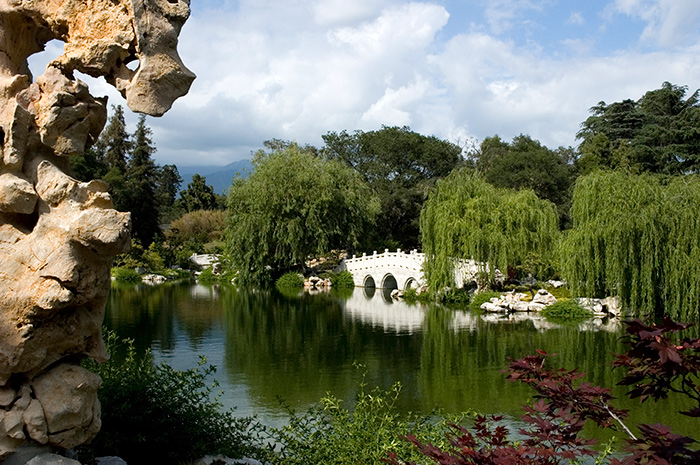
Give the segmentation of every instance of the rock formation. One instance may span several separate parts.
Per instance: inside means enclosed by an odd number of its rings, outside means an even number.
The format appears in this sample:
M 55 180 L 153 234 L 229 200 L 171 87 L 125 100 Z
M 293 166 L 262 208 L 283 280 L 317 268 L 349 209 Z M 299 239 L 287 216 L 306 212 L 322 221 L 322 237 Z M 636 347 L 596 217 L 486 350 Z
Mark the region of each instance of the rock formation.
M 78 365 L 84 356 L 104 361 L 105 351 L 101 333 L 104 307 L 110 284 L 109 271 L 113 256 L 129 249 L 129 214 L 115 211 L 105 183 L 101 181 L 80 182 L 72 178 L 67 157 L 80 153 L 96 140 L 106 121 L 106 98 L 92 98 L 86 85 L 74 77 L 74 71 L 105 79 L 119 90 L 132 110 L 152 115 L 163 115 L 177 98 L 187 93 L 194 76 L 180 61 L 176 49 L 178 32 L 189 15 L 189 0 L 0 0 L 0 239 L 0 460 L 22 447 L 39 445 L 68 449 L 91 440 L 100 428 L 100 411 L 97 392 L 101 379 Z M 65 42 L 63 54 L 48 65 L 44 74 L 33 80 L 26 60 L 53 38 Z

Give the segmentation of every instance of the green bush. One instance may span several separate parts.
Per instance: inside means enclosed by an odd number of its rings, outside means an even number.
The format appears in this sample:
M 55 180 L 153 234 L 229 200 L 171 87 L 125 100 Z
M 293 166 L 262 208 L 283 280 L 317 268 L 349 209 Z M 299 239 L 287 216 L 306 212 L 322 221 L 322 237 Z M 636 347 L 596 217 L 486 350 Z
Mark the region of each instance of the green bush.
M 352 289 L 355 287 L 354 280 L 352 273 L 346 270 L 344 270 L 337 273 L 330 274 L 330 278 L 331 284 L 333 288 L 342 289 Z
M 439 302 L 443 304 L 454 306 L 462 306 L 466 307 L 470 301 L 470 296 L 469 292 L 463 289 L 455 289 L 449 288 L 444 291 L 439 293 L 438 298 Z
M 269 462 L 281 465 L 335 464 L 380 464 L 390 451 L 407 462 L 422 459 L 413 444 L 401 438 L 410 433 L 424 441 L 443 446 L 448 444 L 444 434 L 448 430 L 447 422 L 460 422 L 461 417 L 436 422 L 425 416 L 410 415 L 402 418 L 396 411 L 395 404 L 400 393 L 400 384 L 395 384 L 388 392 L 376 388 L 368 393 L 363 379 L 353 410 L 342 407 L 342 401 L 331 395 L 322 399 L 319 405 L 302 415 L 291 412 L 291 420 L 285 427 L 271 429 L 271 440 L 280 447 L 279 451 L 269 453 L 266 458 Z
M 568 300 L 562 300 L 558 301 L 553 304 L 546 307 L 540 312 L 545 318 L 557 322 L 578 321 L 588 319 L 592 317 L 592 313 L 580 305 L 575 300 L 572 299 Z
M 206 365 L 206 360 L 202 357 L 199 366 L 181 372 L 165 364 L 155 364 L 151 352 L 138 357 L 131 340 L 120 340 L 112 331 L 105 335 L 110 360 L 100 366 L 92 361 L 85 361 L 86 367 L 101 376 L 103 381 L 98 395 L 102 405 L 102 429 L 92 443 L 81 447 L 79 451 L 82 463 L 89 463 L 93 457 L 118 455 L 132 465 L 160 463 L 178 464 L 191 462 L 205 455 L 219 453 L 232 457 L 259 456 L 261 426 L 253 419 L 235 417 L 232 411 L 223 411 L 221 404 L 211 396 L 218 383 L 207 384 L 216 368 Z
M 304 276 L 297 272 L 287 272 L 278 279 L 275 284 L 278 289 L 294 290 L 303 288 L 304 284 Z
M 475 293 L 469 307 L 471 311 L 481 312 L 481 305 L 486 302 L 490 301 L 491 298 L 495 297 L 499 297 L 503 294 L 501 292 L 493 291 L 486 292 Z
M 121 267 L 116 267 L 111 269 L 111 276 L 113 276 L 117 282 L 122 283 L 141 283 L 141 277 L 137 271 L 133 268 Z

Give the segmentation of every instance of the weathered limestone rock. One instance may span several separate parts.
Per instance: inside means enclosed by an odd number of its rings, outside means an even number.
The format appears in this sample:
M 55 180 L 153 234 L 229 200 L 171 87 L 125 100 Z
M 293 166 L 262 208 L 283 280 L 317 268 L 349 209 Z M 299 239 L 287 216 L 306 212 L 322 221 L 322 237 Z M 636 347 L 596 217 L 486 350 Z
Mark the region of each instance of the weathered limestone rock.
M 491 298 L 490 301 L 481 305 L 481 309 L 487 312 L 494 312 L 498 313 L 507 312 L 538 312 L 557 301 L 556 297 L 544 289 L 540 289 L 530 301 L 525 300 L 528 296 L 522 293 L 508 292 L 498 297 Z
M 82 357 L 92 357 L 101 362 L 106 356 L 101 334 L 104 307 L 110 284 L 109 271 L 113 256 L 129 249 L 129 214 L 115 211 L 104 181 L 79 182 L 71 177 L 67 157 L 81 153 L 96 140 L 106 121 L 106 99 L 91 96 L 86 85 L 74 77 L 74 70 L 105 79 L 120 91 L 132 110 L 159 116 L 170 108 L 174 100 L 187 92 L 195 76 L 184 67 L 177 53 L 177 36 L 189 13 L 189 0 L 0 0 L 0 257 L 0 392 L 0 462 L 35 463 L 17 450 L 44 451 L 41 447 L 70 448 L 91 440 L 100 428 L 100 411 L 96 393 L 101 380 L 76 364 Z M 63 54 L 51 63 L 42 75 L 33 80 L 26 58 L 42 50 L 47 42 L 56 39 L 65 42 Z

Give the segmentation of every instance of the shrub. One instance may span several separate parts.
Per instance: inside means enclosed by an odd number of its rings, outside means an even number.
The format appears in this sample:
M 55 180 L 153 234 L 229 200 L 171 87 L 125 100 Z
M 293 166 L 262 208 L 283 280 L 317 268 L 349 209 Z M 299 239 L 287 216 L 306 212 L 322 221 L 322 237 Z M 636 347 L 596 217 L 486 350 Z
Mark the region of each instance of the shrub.
M 499 297 L 503 294 L 500 292 L 491 291 L 493 292 L 482 292 L 474 294 L 473 298 L 470 304 L 469 310 L 481 312 L 481 304 L 488 302 L 491 298 L 495 297 Z
M 438 297 L 439 302 L 443 304 L 455 306 L 461 306 L 465 307 L 469 304 L 470 300 L 470 296 L 469 292 L 463 289 L 455 289 L 449 288 L 439 294 Z
M 588 310 L 584 308 L 574 300 L 561 300 L 544 308 L 540 313 L 548 319 L 556 321 L 576 321 L 588 319 L 592 317 L 592 313 Z
M 220 453 L 231 457 L 258 456 L 260 426 L 250 418 L 236 418 L 231 411 L 221 411 L 221 404 L 211 396 L 217 382 L 209 385 L 207 381 L 215 371 L 215 367 L 206 365 L 206 360 L 202 357 L 199 366 L 181 372 L 165 364 L 156 365 L 150 351 L 138 357 L 131 340 L 121 340 L 111 331 L 105 335 L 110 360 L 100 366 L 91 360 L 84 363 L 87 367 L 102 377 L 103 383 L 98 395 L 102 405 L 102 429 L 92 443 L 81 447 L 79 453 L 85 464 L 93 457 L 119 455 L 131 465 L 162 463 L 188 463 L 207 454 Z
M 330 275 L 331 284 L 333 288 L 342 289 L 352 289 L 355 287 L 354 280 L 352 273 L 346 270 L 343 270 L 338 273 L 334 273 Z
M 331 395 L 322 399 L 319 405 L 302 415 L 291 412 L 291 420 L 285 427 L 272 429 L 271 438 L 280 448 L 279 452 L 269 454 L 268 461 L 280 465 L 339 464 L 379 464 L 392 452 L 402 457 L 416 459 L 420 457 L 411 446 L 400 438 L 410 431 L 426 441 L 444 446 L 449 445 L 444 435 L 447 430 L 447 422 L 434 422 L 426 416 L 412 416 L 401 418 L 394 407 L 400 393 L 400 385 L 396 384 L 386 392 L 377 388 L 368 392 L 363 378 L 354 408 L 350 410 L 342 406 L 342 401 Z
M 116 267 L 111 269 L 111 276 L 113 276 L 117 282 L 122 283 L 141 283 L 141 277 L 137 271 L 133 268 L 121 267 Z
M 297 272 L 287 272 L 277 279 L 276 284 L 277 289 L 284 289 L 288 290 L 297 289 L 303 288 L 304 284 L 304 276 Z

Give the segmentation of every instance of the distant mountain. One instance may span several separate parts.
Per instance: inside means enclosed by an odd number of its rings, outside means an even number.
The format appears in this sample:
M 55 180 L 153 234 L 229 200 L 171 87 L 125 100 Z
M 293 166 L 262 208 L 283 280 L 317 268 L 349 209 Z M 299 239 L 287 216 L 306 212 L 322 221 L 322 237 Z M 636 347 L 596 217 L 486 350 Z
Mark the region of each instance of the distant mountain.
M 180 190 L 185 189 L 190 182 L 194 174 L 198 174 L 205 177 L 208 185 L 212 186 L 216 194 L 224 194 L 231 184 L 232 179 L 238 172 L 242 177 L 246 177 L 252 171 L 252 165 L 250 160 L 240 160 L 224 166 L 205 165 L 185 166 L 178 166 L 178 170 L 183 180 Z

